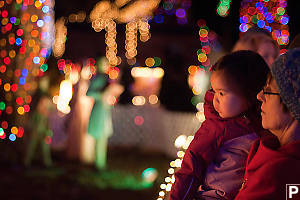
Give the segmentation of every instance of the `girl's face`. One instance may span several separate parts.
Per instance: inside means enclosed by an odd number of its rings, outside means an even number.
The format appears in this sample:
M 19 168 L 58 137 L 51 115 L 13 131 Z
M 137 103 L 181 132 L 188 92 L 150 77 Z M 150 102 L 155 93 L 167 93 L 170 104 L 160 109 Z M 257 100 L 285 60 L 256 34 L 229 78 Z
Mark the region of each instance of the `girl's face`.
M 247 100 L 243 97 L 235 92 L 232 87 L 231 87 L 223 76 L 223 73 L 219 71 L 214 71 L 211 76 L 211 86 L 215 93 L 213 101 L 213 105 L 216 111 L 219 113 L 220 117 L 225 118 L 230 118 L 235 117 L 239 115 L 243 112 L 247 110 L 248 108 Z

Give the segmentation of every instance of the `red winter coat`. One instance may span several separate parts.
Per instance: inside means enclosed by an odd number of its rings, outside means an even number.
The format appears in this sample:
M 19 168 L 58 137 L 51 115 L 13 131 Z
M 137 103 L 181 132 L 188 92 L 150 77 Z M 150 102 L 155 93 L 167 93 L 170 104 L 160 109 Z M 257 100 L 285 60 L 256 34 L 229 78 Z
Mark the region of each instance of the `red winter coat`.
M 175 174 L 175 182 L 170 193 L 170 200 L 186 200 L 194 198 L 200 185 L 205 184 L 204 181 L 206 170 L 209 165 L 216 157 L 224 143 L 238 137 L 253 134 L 258 128 L 254 127 L 247 118 L 242 116 L 229 119 L 224 119 L 220 117 L 213 107 L 213 101 L 214 93 L 208 90 L 205 96 L 204 112 L 206 119 L 196 133 L 192 142 L 186 152 L 180 169 Z M 244 170 L 240 178 L 240 184 L 238 188 L 241 186 Z M 243 167 L 245 166 L 248 153 L 247 153 L 244 160 Z M 248 152 L 249 150 L 252 143 L 250 143 Z
M 243 186 L 241 190 L 238 194 L 235 199 L 238 200 L 284 200 L 290 198 L 286 198 L 287 193 L 286 192 L 287 184 L 300 184 L 300 140 L 290 143 L 280 147 L 279 142 L 275 136 L 271 137 L 265 137 L 255 142 L 250 151 L 247 163 Z M 291 200 L 300 199 L 300 185 L 298 185 L 299 194 L 293 194 Z

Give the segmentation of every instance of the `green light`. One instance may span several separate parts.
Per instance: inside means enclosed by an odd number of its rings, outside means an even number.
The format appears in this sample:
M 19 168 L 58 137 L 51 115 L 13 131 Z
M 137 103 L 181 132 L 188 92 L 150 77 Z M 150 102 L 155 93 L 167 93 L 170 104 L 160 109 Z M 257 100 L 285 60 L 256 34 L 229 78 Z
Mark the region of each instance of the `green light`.
M 278 7 L 277 10 L 278 15 L 283 15 L 285 13 L 285 9 L 282 7 Z
M 171 10 L 173 7 L 172 3 L 165 2 L 164 4 L 163 2 L 163 8 L 166 10 Z
M 156 61 L 155 62 L 154 66 L 160 66 L 161 64 L 161 59 L 158 57 L 156 57 L 152 58 Z
M 22 4 L 16 4 L 15 7 L 16 10 L 19 10 L 21 8 Z
M 4 132 L 3 128 L 0 128 L 0 135 L 1 137 L 4 133 Z
M 3 110 L 1 111 L 5 110 L 5 103 L 4 102 L 0 102 L 0 110 Z
M 200 95 L 195 95 L 197 96 L 193 96 L 191 100 L 191 102 L 195 107 L 200 101 L 201 103 L 201 99 Z
M 20 20 L 21 19 L 17 18 L 15 23 L 13 24 L 15 25 L 19 25 L 20 24 Z
M 197 52 L 197 57 L 200 53 L 204 53 L 206 52 L 202 52 L 204 51 L 202 49 L 198 49 Z
M 256 15 L 254 15 L 251 17 L 251 21 L 256 24 L 258 20 Z
M 47 71 L 48 67 L 48 65 L 46 64 L 44 64 L 40 66 L 40 70 L 44 72 Z

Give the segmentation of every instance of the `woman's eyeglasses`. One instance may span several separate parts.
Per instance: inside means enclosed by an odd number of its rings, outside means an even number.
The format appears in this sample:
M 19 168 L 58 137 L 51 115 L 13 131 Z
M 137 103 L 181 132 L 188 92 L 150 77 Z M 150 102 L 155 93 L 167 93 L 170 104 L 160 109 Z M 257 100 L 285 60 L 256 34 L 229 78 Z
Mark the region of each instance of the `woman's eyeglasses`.
M 266 91 L 265 86 L 263 89 L 263 94 L 266 95 L 280 95 L 280 93 L 278 93 Z

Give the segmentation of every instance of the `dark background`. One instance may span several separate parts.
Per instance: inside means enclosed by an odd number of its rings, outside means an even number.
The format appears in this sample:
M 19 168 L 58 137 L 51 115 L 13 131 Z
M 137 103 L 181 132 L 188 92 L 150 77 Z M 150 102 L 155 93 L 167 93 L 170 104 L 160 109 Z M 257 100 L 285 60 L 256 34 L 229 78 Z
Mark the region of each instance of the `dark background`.
M 160 35 L 176 35 L 179 39 L 181 35 L 193 35 L 197 38 L 199 28 L 197 27 L 196 22 L 199 19 L 206 19 L 207 25 L 210 29 L 215 31 L 218 35 L 222 45 L 225 51 L 230 51 L 233 45 L 239 37 L 239 32 L 238 28 L 239 24 L 239 9 L 242 0 L 232 0 L 229 16 L 225 17 L 221 17 L 216 14 L 216 10 L 219 0 L 192 0 L 192 4 L 188 14 L 189 16 L 189 23 L 185 25 L 178 25 L 174 16 L 174 20 L 170 19 L 168 21 L 161 24 L 157 24 L 153 22 L 150 23 L 151 26 L 150 31 L 153 37 Z M 80 43 L 81 50 L 87 46 L 89 50 L 81 51 L 80 50 L 81 56 L 92 56 L 95 54 L 104 53 L 103 49 L 105 48 L 104 39 L 104 31 L 97 33 L 92 29 L 91 24 L 85 22 L 83 23 L 78 23 L 68 24 L 68 36 L 67 47 L 65 57 L 76 59 L 79 55 L 74 48 L 74 43 Z M 63 16 L 68 16 L 73 13 L 76 13 L 80 11 L 86 11 L 86 13 L 90 13 L 96 3 L 100 1 L 96 0 L 84 0 L 86 1 L 78 0 L 60 0 L 55 2 L 55 18 L 57 19 Z M 300 2 L 296 0 L 288 0 L 287 9 L 287 13 L 290 18 L 289 24 L 291 39 L 298 33 L 300 32 L 300 23 L 299 18 Z M 124 25 L 118 25 L 118 40 L 120 41 L 125 37 L 122 33 L 124 29 Z M 71 50 L 71 45 L 72 47 L 72 53 Z

